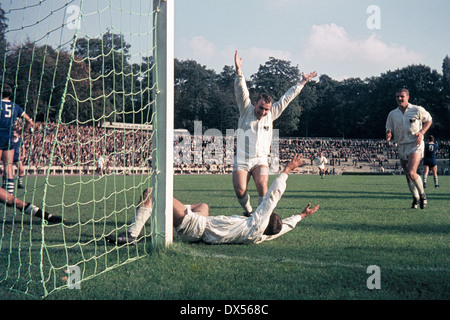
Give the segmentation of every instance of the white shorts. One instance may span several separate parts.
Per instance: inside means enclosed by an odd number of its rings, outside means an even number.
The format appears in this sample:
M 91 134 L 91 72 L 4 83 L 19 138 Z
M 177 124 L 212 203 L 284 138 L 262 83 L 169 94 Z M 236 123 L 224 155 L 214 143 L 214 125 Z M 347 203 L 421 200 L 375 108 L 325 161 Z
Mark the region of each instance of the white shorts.
M 267 174 L 269 174 L 268 167 L 269 169 L 268 157 L 266 156 L 262 156 L 264 157 L 252 158 L 245 162 L 243 161 L 238 162 L 236 157 L 234 158 L 234 162 L 233 171 L 241 170 L 249 172 L 253 170 L 255 168 L 259 166 L 263 166 L 267 167 Z
M 399 157 L 402 160 L 408 160 L 408 155 L 415 153 L 419 153 L 423 158 L 424 148 L 424 142 L 422 141 L 420 145 L 416 145 L 415 141 L 414 143 L 400 144 L 398 145 Z
M 181 241 L 190 242 L 197 242 L 201 241 L 201 239 L 205 230 L 207 221 L 206 217 L 199 215 L 195 213 L 189 208 L 187 208 L 187 213 L 183 219 L 182 223 L 178 226 L 175 230 L 178 236 Z

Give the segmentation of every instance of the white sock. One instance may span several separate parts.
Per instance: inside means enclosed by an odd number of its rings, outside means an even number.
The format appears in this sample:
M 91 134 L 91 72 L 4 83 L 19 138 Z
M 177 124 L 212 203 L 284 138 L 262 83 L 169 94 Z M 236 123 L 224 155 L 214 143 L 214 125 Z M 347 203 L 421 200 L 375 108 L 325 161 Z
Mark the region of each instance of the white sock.
M 413 182 L 418 190 L 418 193 L 421 195 L 425 194 L 423 186 L 423 183 L 421 177 L 418 175 L 417 179 L 413 181 Z
M 240 205 L 249 213 L 253 211 L 252 207 L 250 203 L 250 197 L 248 193 L 246 192 L 243 198 L 237 198 Z
M 152 212 L 152 208 L 151 207 L 139 206 L 136 210 L 135 218 L 134 219 L 128 230 L 129 234 L 133 237 L 138 237 L 147 220 L 150 218 Z
M 414 199 L 419 200 L 420 196 L 419 197 L 419 193 L 414 182 L 409 182 L 411 183 L 408 183 L 409 188 Z
M 30 203 L 25 207 L 24 211 L 26 214 L 34 216 L 39 209 L 39 208 Z

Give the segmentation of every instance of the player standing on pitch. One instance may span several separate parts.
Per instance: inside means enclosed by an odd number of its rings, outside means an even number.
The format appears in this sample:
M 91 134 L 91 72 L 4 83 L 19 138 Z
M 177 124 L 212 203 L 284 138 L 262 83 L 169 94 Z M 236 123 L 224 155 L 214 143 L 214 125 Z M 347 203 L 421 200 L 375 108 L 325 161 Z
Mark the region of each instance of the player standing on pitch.
M 321 177 L 321 179 L 324 179 L 325 173 L 325 166 L 328 162 L 326 158 L 323 154 L 323 152 L 320 152 L 319 156 L 314 160 L 316 164 L 317 165 L 319 170 L 319 174 Z
M 432 124 L 432 117 L 423 107 L 414 105 L 409 103 L 409 91 L 406 89 L 401 89 L 397 91 L 396 96 L 398 107 L 389 113 L 386 124 L 386 141 L 392 140 L 398 144 L 399 155 L 401 164 L 406 176 L 407 182 L 413 198 L 412 208 L 416 209 L 419 203 L 422 210 L 427 206 L 427 200 L 421 177 L 417 172 L 418 167 L 423 156 L 424 148 L 424 136 Z
M 306 75 L 302 72 L 302 79 L 300 83 L 292 87 L 275 103 L 269 95 L 263 93 L 259 95 L 254 105 L 250 102 L 250 96 L 242 70 L 243 59 L 238 57 L 237 50 L 235 56 L 236 77 L 234 86 L 236 99 L 240 114 L 237 133 L 237 146 L 232 176 L 234 189 L 239 203 L 245 210 L 244 215 L 249 216 L 253 210 L 250 201 L 250 197 L 247 191 L 248 181 L 252 175 L 258 192 L 258 206 L 262 201 L 264 196 L 267 192 L 268 188 L 269 166 L 269 156 L 272 138 L 273 126 L 273 121 L 278 118 L 293 99 L 297 97 L 307 82 L 318 75 L 315 71 Z
M 28 130 L 32 128 L 34 124 L 33 120 L 25 113 L 21 107 L 9 99 L 13 93 L 11 88 L 7 83 L 3 84 L 2 97 L 2 102 L 0 118 L 0 158 L 4 165 L 3 184 L 3 188 L 6 188 L 7 192 L 12 193 L 14 192 L 14 179 L 13 172 L 14 150 L 14 130 L 15 122 L 18 117 L 22 117 L 26 121 L 25 130 Z
M 434 136 L 430 135 L 428 138 L 427 143 L 425 143 L 424 157 L 423 162 L 423 170 L 424 168 L 423 176 L 423 180 L 424 188 L 426 188 L 429 171 L 431 171 L 433 174 L 435 184 L 435 188 L 439 188 L 437 169 L 436 153 L 439 147 L 438 143 L 434 141 Z

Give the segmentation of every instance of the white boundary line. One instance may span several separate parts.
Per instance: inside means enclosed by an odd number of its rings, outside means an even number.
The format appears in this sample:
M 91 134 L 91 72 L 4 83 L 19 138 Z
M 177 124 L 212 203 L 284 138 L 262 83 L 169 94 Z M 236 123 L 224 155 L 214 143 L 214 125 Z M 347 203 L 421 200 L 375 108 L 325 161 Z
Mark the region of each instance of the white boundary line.
M 255 262 L 259 262 L 286 263 L 291 263 L 301 265 L 305 265 L 327 267 L 333 267 L 360 268 L 366 270 L 368 265 L 346 263 L 342 263 L 338 261 L 332 262 L 326 262 L 310 260 L 291 259 L 291 258 L 283 259 L 264 257 L 264 259 L 260 258 L 256 258 L 241 256 L 232 256 L 221 254 L 208 254 L 194 250 L 186 251 L 178 251 L 178 252 L 195 257 L 206 258 L 211 258 L 231 260 L 235 259 L 239 260 Z M 389 265 L 387 266 L 382 266 L 381 269 L 389 269 L 403 271 L 426 272 L 450 272 L 450 268 L 433 267 L 407 266 L 403 266 Z

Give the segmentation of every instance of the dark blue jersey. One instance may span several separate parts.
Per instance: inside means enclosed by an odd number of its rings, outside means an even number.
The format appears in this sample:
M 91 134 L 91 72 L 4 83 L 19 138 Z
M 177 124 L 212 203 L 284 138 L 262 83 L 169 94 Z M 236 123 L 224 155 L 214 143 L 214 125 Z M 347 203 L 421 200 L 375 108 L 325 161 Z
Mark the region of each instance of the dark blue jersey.
M 13 147 L 13 131 L 16 119 L 22 116 L 24 112 L 22 108 L 18 105 L 11 101 L 2 101 L 0 116 L 0 150 L 11 150 Z
M 0 116 L 0 131 L 3 135 L 4 132 L 12 133 L 13 131 L 14 125 L 17 118 L 22 116 L 24 112 L 22 108 L 18 105 L 11 101 L 2 101 L 2 104 Z
M 436 153 L 438 149 L 438 144 L 436 143 L 425 143 L 424 156 L 424 158 L 429 159 L 436 159 Z

